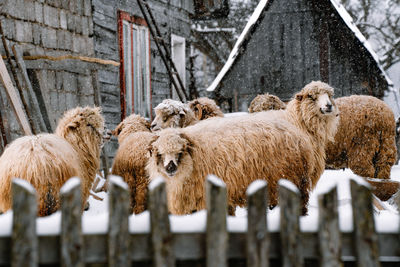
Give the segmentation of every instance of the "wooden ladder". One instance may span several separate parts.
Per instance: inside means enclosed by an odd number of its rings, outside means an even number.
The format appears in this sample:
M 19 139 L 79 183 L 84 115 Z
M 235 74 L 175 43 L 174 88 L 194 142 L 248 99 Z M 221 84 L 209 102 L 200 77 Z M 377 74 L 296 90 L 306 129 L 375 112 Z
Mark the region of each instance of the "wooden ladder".
M 146 0 L 137 0 L 137 2 L 145 20 L 147 23 L 151 34 L 153 38 L 160 53 L 162 60 L 166 67 L 168 74 L 177 93 L 181 101 L 184 102 L 190 100 L 186 92 L 185 88 L 175 65 L 172 59 L 171 55 L 163 38 L 160 31 L 156 21 L 151 11 L 151 8 Z

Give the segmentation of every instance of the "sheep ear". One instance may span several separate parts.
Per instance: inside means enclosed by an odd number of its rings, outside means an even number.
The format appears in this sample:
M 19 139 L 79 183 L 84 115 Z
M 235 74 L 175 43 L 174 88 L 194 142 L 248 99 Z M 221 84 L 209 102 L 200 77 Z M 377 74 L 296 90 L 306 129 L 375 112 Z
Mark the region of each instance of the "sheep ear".
M 154 146 L 153 148 L 153 143 L 160 137 L 156 135 L 154 136 L 153 136 L 148 145 L 147 149 L 150 154 L 150 158 L 155 150 Z
M 123 128 L 123 124 L 122 122 L 113 130 L 111 131 L 112 135 L 117 136 L 120 134 Z
M 67 127 L 69 129 L 75 129 L 79 127 L 79 123 L 77 121 L 73 121 L 69 123 L 68 122 Z
M 295 100 L 302 101 L 303 97 L 304 96 L 300 93 L 299 93 L 297 94 L 296 94 L 295 98 L 297 99 Z
M 190 137 L 189 137 L 185 134 L 184 133 L 180 133 L 180 137 L 186 140 L 187 142 L 185 146 L 186 151 L 191 155 L 192 151 L 194 147 L 194 144 Z

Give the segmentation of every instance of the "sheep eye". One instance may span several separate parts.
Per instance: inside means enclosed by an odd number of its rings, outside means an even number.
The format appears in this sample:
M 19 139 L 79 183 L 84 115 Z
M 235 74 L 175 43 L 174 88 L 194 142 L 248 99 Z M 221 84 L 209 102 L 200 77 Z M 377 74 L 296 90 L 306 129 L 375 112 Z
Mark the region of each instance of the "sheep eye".
M 159 154 L 155 155 L 157 156 L 157 161 L 160 162 L 161 160 L 161 155 Z
M 163 122 L 166 122 L 167 121 L 167 117 L 164 117 L 163 120 Z
M 312 100 L 315 101 L 315 99 L 312 95 L 308 95 L 307 97 Z
M 178 156 L 178 161 L 180 161 L 183 155 L 183 153 L 179 153 Z

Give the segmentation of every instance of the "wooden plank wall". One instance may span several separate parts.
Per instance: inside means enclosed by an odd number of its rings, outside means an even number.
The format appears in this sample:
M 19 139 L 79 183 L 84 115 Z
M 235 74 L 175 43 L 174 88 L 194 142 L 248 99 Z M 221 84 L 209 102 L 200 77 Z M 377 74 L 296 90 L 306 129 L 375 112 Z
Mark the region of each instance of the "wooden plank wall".
M 143 17 L 136 1 L 98 0 L 92 0 L 93 11 L 94 39 L 95 56 L 101 58 L 119 61 L 118 26 L 118 11 L 120 10 L 139 17 Z M 171 1 L 153 0 L 148 0 L 149 3 L 168 47 L 170 43 L 171 33 L 184 37 L 187 41 L 186 53 L 187 61 L 190 54 L 189 42 L 191 22 L 189 18 L 189 12 L 193 12 L 193 6 L 182 0 Z M 119 68 L 114 70 L 99 70 L 99 80 L 103 106 L 103 110 L 108 128 L 114 129 L 121 120 Z M 170 83 L 165 66 L 163 64 L 155 43 L 151 40 L 151 77 L 152 99 L 152 106 L 154 107 L 163 100 L 171 97 Z M 108 145 L 111 155 L 117 147 L 117 142 L 112 142 Z M 189 77 L 188 72 L 186 77 Z
M 321 67 L 325 68 L 323 73 L 329 75 L 327 82 L 337 89 L 334 95 L 341 96 L 355 94 L 368 94 L 382 97 L 387 84 L 378 72 L 377 66 L 373 59 L 351 31 L 346 26 L 329 1 L 316 1 L 296 0 L 290 1 L 274 0 L 266 11 L 257 28 L 250 39 L 243 48 L 244 52 L 237 58 L 235 63 L 225 76 L 221 84 L 221 95 L 230 98 L 238 91 L 238 110 L 233 109 L 232 111 L 247 111 L 246 108 L 257 94 L 264 93 L 272 93 L 287 101 L 306 84 L 313 80 L 322 80 Z M 320 55 L 330 62 L 328 67 L 320 65 Z M 325 27 L 327 32 L 322 31 Z M 320 45 L 321 41 L 326 43 Z M 328 49 L 322 52 L 321 49 Z

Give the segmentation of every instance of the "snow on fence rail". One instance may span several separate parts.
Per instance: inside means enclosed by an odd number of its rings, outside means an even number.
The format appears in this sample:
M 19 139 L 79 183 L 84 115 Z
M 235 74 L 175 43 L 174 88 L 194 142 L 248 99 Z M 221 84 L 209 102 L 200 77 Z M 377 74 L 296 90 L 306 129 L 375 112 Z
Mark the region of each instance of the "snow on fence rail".
M 375 233 L 371 193 L 368 186 L 351 181 L 354 228 L 353 233 L 341 233 L 339 229 L 338 208 L 336 188 L 319 197 L 319 231 L 314 233 L 300 231 L 300 197 L 297 189 L 292 186 L 290 182 L 281 180 L 279 189 L 280 207 L 280 232 L 269 232 L 267 226 L 267 183 L 258 181 L 248 187 L 248 230 L 240 232 L 229 231 L 227 225 L 227 216 L 226 187 L 215 177 L 207 179 L 206 193 L 207 199 L 207 220 L 205 230 L 189 232 L 172 232 L 167 207 L 165 182 L 161 180 L 151 184 L 149 192 L 150 232 L 133 232 L 129 230 L 129 195 L 126 184 L 118 177 L 110 175 L 108 233 L 82 234 L 81 226 L 82 216 L 80 209 L 80 182 L 70 179 L 60 192 L 62 196 L 60 233 L 53 235 L 37 235 L 36 224 L 36 205 L 34 191 L 31 186 L 16 179 L 12 184 L 13 200 L 13 223 L 11 235 L 0 236 L 0 265 L 25 266 L 36 266 L 40 264 L 60 264 L 64 266 L 82 266 L 89 264 L 116 266 L 126 266 L 140 262 L 142 266 L 175 266 L 177 262 L 196 261 L 207 266 L 228 266 L 234 266 L 236 262 L 247 262 L 247 266 L 268 266 L 270 260 L 281 262 L 283 266 L 304 266 L 305 260 L 318 263 L 322 266 L 342 266 L 342 260 L 355 262 L 359 266 L 378 266 L 383 262 L 400 263 L 399 233 Z

